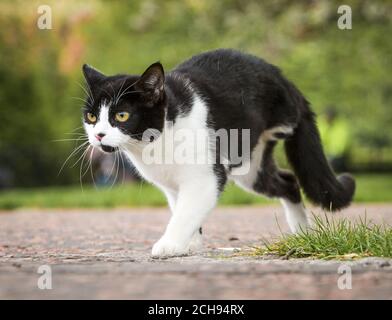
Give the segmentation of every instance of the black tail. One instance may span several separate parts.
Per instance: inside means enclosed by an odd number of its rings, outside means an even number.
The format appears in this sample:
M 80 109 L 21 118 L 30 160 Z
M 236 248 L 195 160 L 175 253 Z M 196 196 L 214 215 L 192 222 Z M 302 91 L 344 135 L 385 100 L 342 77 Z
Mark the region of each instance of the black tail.
M 328 163 L 323 151 L 318 130 L 315 121 L 315 115 L 307 109 L 293 135 L 285 141 L 285 148 L 288 159 L 293 168 L 306 195 L 311 201 L 325 209 L 335 211 L 343 208 L 349 205 L 353 197 L 355 190 L 355 181 L 350 174 L 343 174 L 335 177 L 334 173 Z

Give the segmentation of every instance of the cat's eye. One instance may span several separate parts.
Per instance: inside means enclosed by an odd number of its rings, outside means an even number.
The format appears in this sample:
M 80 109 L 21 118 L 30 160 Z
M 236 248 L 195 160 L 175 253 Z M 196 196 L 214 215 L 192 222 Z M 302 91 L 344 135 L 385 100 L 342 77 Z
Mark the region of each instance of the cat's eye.
M 92 123 L 95 123 L 97 121 L 97 117 L 93 114 L 91 113 L 87 113 L 86 118 L 87 116 L 87 120 Z
M 128 112 L 119 112 L 115 114 L 115 119 L 119 122 L 124 122 L 128 120 L 130 115 Z

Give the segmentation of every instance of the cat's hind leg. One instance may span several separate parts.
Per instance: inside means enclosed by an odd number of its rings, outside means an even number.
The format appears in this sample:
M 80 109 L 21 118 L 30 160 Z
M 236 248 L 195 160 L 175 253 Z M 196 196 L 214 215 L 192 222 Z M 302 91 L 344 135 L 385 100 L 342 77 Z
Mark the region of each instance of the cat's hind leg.
M 308 219 L 307 215 L 306 210 L 302 202 L 294 203 L 289 200 L 285 198 L 279 198 L 282 204 L 285 212 L 286 219 L 290 228 L 292 232 L 297 233 L 305 230 L 309 225 Z
M 288 171 L 277 168 L 272 156 L 273 151 L 276 141 L 267 141 L 261 150 L 256 150 L 262 152 L 262 156 L 259 155 L 252 158 L 257 161 L 257 171 L 254 163 L 251 164 L 248 176 L 239 176 L 234 178 L 234 181 L 240 186 L 247 190 L 255 193 L 264 195 L 271 198 L 279 198 L 284 208 L 286 219 L 292 232 L 297 232 L 304 230 L 308 227 L 308 219 L 306 211 L 301 199 L 300 187 L 294 174 Z
M 286 219 L 292 232 L 297 233 L 308 228 L 308 219 L 306 211 L 301 199 L 300 187 L 294 174 L 289 171 L 280 169 L 276 165 L 272 155 L 273 149 L 276 143 L 270 141 L 267 144 L 263 154 L 263 160 L 255 182 L 252 188 L 257 192 L 262 193 L 273 198 L 280 198 L 282 204 L 284 208 Z
M 306 211 L 301 199 L 300 189 L 295 177 L 291 172 L 269 168 L 269 170 L 263 170 L 258 173 L 257 179 L 253 187 L 256 192 L 264 194 L 269 197 L 274 198 L 279 198 L 283 206 L 287 222 L 292 232 L 297 233 L 308 228 L 308 219 Z

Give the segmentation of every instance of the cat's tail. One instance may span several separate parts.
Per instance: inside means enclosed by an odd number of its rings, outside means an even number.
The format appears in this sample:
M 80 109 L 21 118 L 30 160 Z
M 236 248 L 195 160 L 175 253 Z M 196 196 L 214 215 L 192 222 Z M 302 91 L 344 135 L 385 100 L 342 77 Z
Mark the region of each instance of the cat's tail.
M 352 200 L 355 190 L 355 179 L 349 174 L 342 174 L 336 177 L 330 166 L 324 154 L 315 120 L 315 116 L 307 107 L 293 135 L 285 140 L 285 148 L 288 159 L 306 195 L 311 201 L 325 209 L 334 211 L 339 210 L 349 205 Z

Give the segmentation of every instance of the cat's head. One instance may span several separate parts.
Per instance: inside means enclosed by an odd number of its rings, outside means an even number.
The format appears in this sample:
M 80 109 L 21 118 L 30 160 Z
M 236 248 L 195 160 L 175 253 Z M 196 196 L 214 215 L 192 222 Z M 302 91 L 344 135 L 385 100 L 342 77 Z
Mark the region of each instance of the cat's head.
M 87 97 L 85 106 L 83 110 L 83 119 L 84 125 L 90 144 L 106 152 L 113 152 L 141 140 L 144 132 L 148 129 L 154 129 L 162 131 L 164 119 L 164 111 L 166 98 L 164 86 L 164 71 L 162 65 L 158 62 L 153 64 L 140 76 L 121 75 L 111 76 L 106 76 L 95 69 L 87 65 L 83 65 L 83 71 L 87 84 Z

